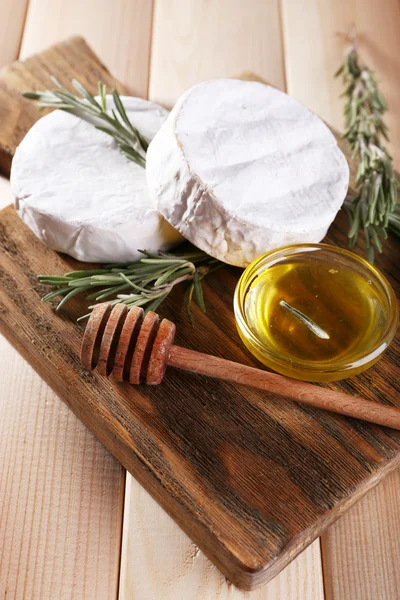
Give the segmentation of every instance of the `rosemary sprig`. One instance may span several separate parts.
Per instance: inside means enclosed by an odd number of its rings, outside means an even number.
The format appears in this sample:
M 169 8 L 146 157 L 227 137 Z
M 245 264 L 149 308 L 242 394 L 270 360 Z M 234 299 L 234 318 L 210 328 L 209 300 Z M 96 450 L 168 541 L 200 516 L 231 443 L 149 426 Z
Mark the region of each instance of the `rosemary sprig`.
M 191 282 L 186 298 L 186 309 L 191 320 L 190 306 L 193 295 L 200 309 L 205 312 L 201 281 L 206 274 L 222 266 L 221 262 L 200 251 L 191 252 L 180 255 L 162 253 L 154 254 L 142 250 L 143 258 L 130 263 L 112 264 L 92 270 L 80 270 L 67 273 L 62 276 L 39 275 L 38 279 L 40 283 L 54 287 L 41 301 L 46 302 L 56 297 L 63 297 L 56 308 L 57 312 L 74 296 L 80 293 L 87 293 L 86 298 L 95 301 L 88 309 L 93 309 L 96 303 L 109 302 L 113 305 L 120 303 L 130 306 L 144 306 L 146 311 L 150 310 L 155 311 L 167 297 L 175 286 L 184 281 Z M 91 313 L 82 316 L 78 320 L 87 318 Z
M 353 153 L 353 158 L 357 157 L 359 164 L 356 180 L 356 196 L 346 198 L 345 207 L 350 219 L 349 239 L 350 247 L 354 246 L 361 230 L 364 231 L 368 260 L 374 261 L 374 248 L 382 253 L 382 240 L 386 238 L 389 224 L 393 230 L 399 234 L 399 214 L 397 208 L 397 190 L 398 182 L 394 172 L 392 158 L 385 147 L 383 141 L 388 139 L 388 130 L 382 118 L 387 109 L 387 105 L 378 88 L 378 83 L 375 73 L 360 60 L 356 38 L 352 36 L 352 44 L 346 53 L 343 64 L 335 75 L 341 76 L 345 87 L 343 95 L 346 99 L 344 111 L 346 128 L 344 135 Z
M 72 83 L 79 95 L 74 94 L 63 87 L 55 77 L 50 77 L 57 89 L 52 90 L 24 93 L 23 96 L 29 99 L 37 101 L 41 108 L 49 107 L 59 109 L 72 114 L 90 123 L 100 130 L 114 138 L 122 154 L 140 166 L 145 167 L 148 144 L 137 128 L 133 126 L 128 117 L 120 97 L 116 90 L 112 90 L 112 95 L 116 109 L 107 110 L 106 86 L 103 82 L 98 82 L 99 101 L 78 81 L 73 78 Z

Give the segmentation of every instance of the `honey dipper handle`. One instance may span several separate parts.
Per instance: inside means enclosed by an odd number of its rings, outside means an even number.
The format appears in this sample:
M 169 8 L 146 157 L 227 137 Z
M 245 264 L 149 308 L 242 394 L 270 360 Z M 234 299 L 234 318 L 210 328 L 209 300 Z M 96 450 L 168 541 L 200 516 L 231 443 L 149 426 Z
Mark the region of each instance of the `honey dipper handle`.
M 252 367 L 176 346 L 171 346 L 166 362 L 170 366 L 190 371 L 215 378 L 230 381 L 277 394 L 289 399 L 329 411 L 400 430 L 400 409 L 383 405 L 378 403 L 331 390 Z

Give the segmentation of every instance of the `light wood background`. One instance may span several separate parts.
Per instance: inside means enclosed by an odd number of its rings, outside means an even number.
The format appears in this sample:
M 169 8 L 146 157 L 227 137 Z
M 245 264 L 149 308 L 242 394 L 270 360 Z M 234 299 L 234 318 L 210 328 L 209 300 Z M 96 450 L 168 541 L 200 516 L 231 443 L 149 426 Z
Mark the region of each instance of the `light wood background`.
M 375 489 L 266 587 L 251 593 L 241 592 L 230 585 L 138 484 L 124 471 L 2 337 L 0 340 L 0 599 L 41 600 L 132 600 L 174 599 L 195 600 L 231 599 L 268 600 L 391 600 L 400 599 L 400 473 L 394 473 Z M 170 106 L 189 85 L 203 79 L 232 75 L 250 69 L 303 102 L 336 127 L 342 129 L 340 83 L 332 77 L 341 60 L 345 46 L 342 34 L 354 23 L 359 34 L 362 54 L 379 73 L 383 90 L 391 108 L 387 119 L 393 142 L 391 147 L 398 169 L 400 165 L 400 3 L 394 0 L 142 0 L 0 0 L 0 66 L 35 52 L 71 34 L 83 34 L 103 61 L 134 92 Z M 0 206 L 4 206 L 12 200 L 8 182 L 0 179 Z

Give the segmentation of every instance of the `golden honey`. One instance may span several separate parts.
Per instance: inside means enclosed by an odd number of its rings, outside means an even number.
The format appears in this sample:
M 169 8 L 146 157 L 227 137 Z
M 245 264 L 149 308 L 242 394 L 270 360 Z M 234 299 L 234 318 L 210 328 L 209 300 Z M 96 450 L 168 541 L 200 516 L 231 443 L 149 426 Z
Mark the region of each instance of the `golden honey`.
M 297 378 L 318 381 L 338 379 L 359 373 L 377 360 L 392 339 L 397 326 L 398 315 L 396 299 L 390 285 L 379 271 L 364 260 L 350 252 L 319 244 L 293 246 L 268 253 L 256 261 L 246 269 L 238 285 L 235 295 L 235 311 L 239 332 L 245 344 L 260 361 L 281 373 Z

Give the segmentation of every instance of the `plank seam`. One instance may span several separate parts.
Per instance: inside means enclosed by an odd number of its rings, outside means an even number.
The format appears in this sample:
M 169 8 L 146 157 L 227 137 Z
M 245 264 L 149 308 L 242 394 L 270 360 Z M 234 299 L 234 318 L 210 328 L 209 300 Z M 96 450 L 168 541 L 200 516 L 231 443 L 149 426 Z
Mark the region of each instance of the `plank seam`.
M 122 469 L 120 486 L 121 490 L 120 495 L 120 524 L 119 547 L 119 557 L 117 569 L 116 596 L 116 600 L 120 598 L 121 579 L 122 559 L 122 555 L 124 528 L 126 490 L 127 484 L 128 479 L 126 470 L 121 465 Z
M 284 23 L 283 8 L 282 4 L 283 0 L 278 0 L 278 17 L 280 28 L 281 47 L 282 55 L 282 65 L 284 84 L 284 91 L 288 93 L 288 87 L 287 74 L 286 63 L 285 42 Z
M 324 600 L 330 600 L 329 597 L 327 587 L 326 573 L 325 564 L 324 554 L 323 545 L 324 547 L 323 541 L 323 537 L 322 535 L 319 539 L 319 543 L 321 562 L 322 578 L 323 590 L 323 594 Z
M 149 98 L 150 92 L 150 82 L 152 69 L 153 55 L 154 28 L 155 26 L 154 20 L 155 10 L 155 5 L 158 0 L 152 0 L 151 15 L 151 24 L 150 31 L 149 50 L 148 71 L 147 84 L 147 88 L 146 99 L 151 99 Z
M 22 25 L 20 38 L 17 51 L 17 58 L 19 59 L 24 36 L 27 19 L 29 9 L 31 1 L 32 0 L 27 0 L 26 2 L 25 9 L 22 21 Z

